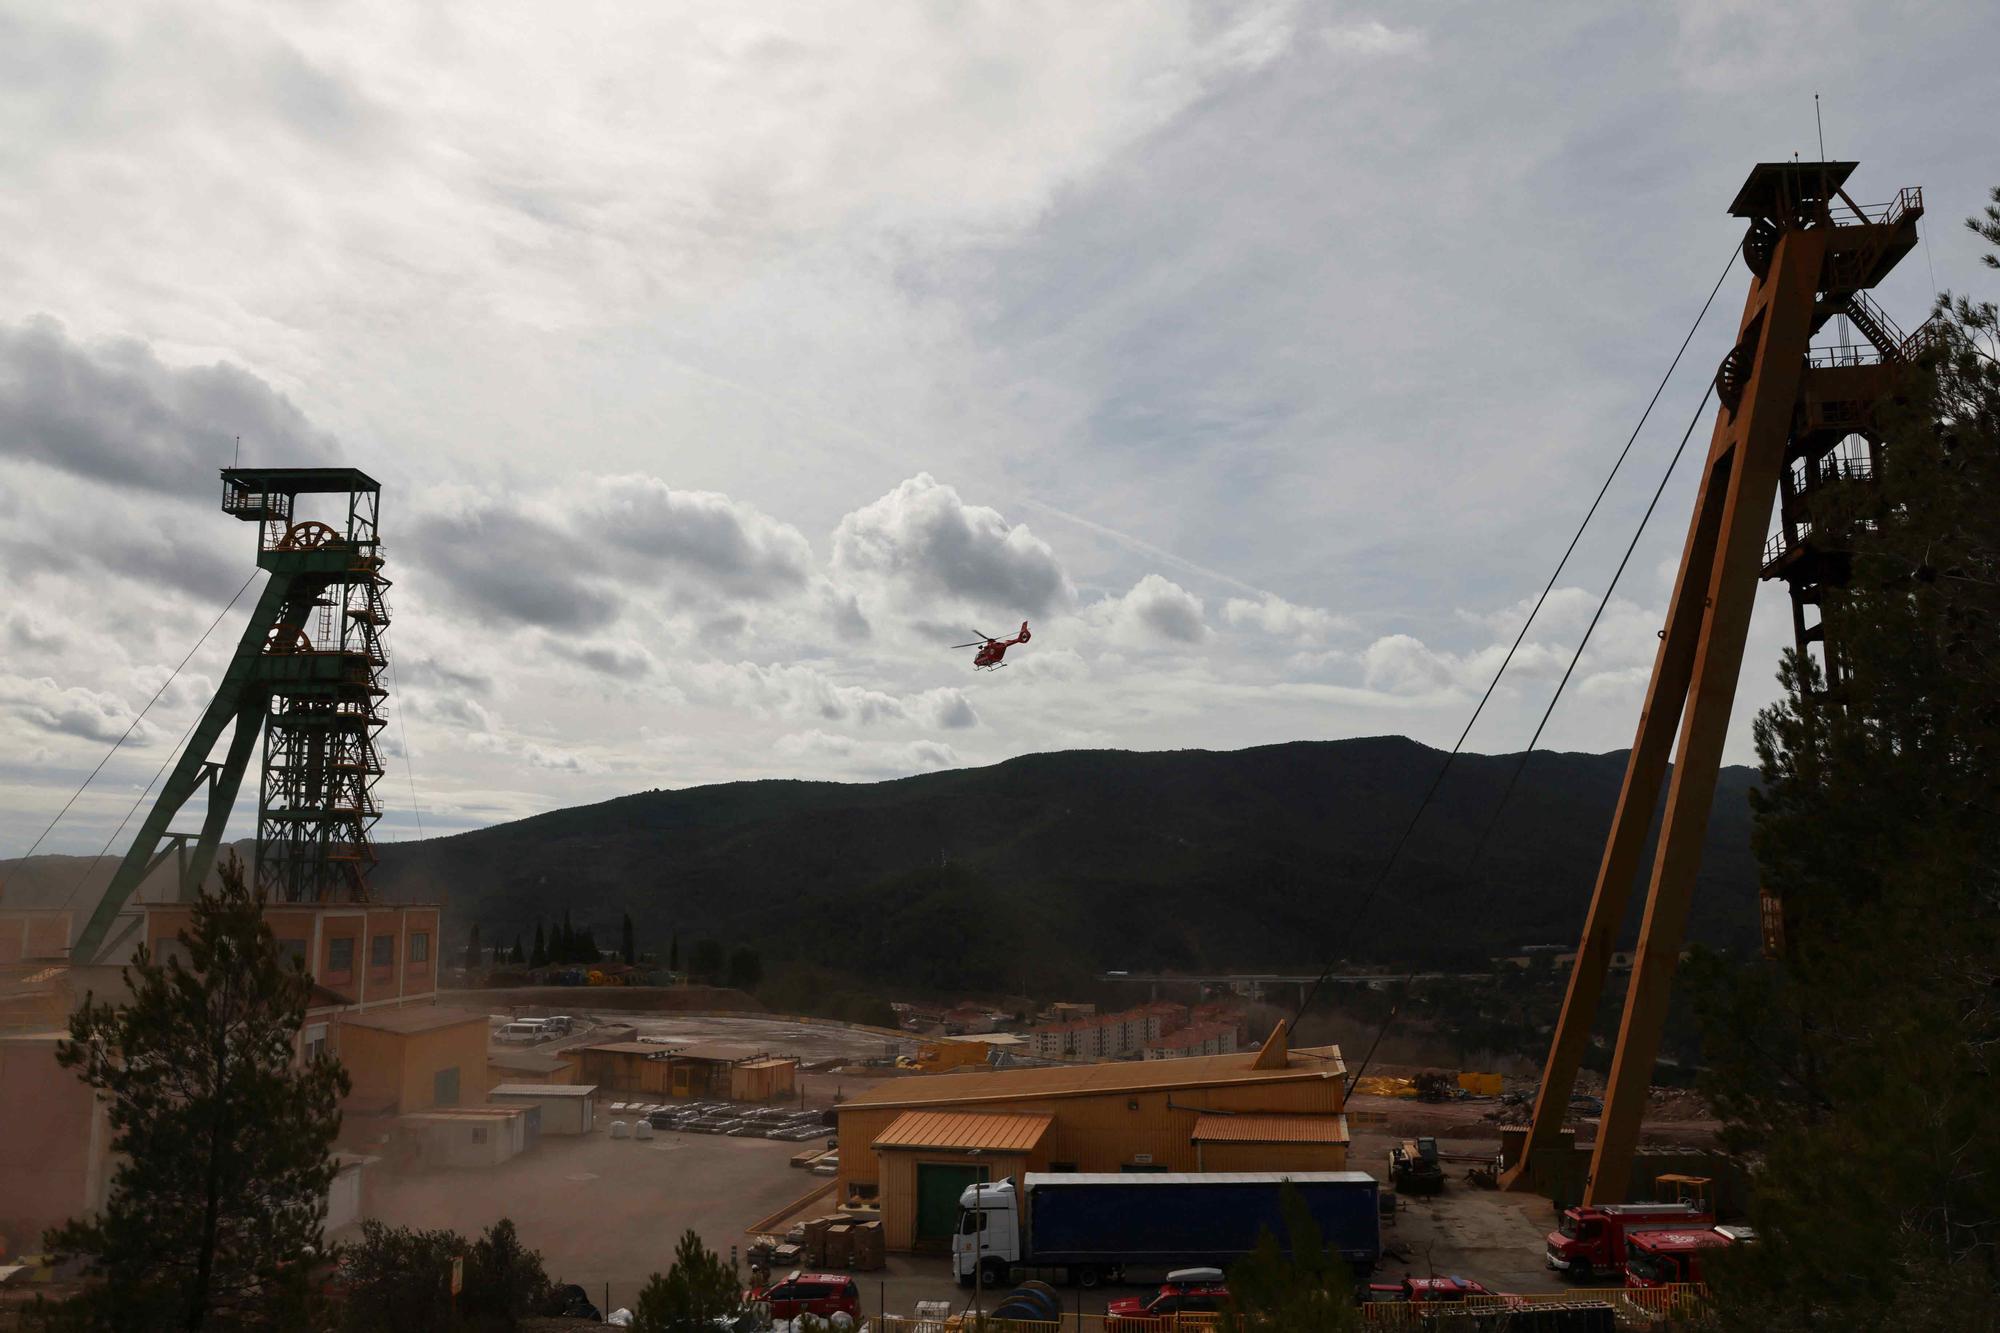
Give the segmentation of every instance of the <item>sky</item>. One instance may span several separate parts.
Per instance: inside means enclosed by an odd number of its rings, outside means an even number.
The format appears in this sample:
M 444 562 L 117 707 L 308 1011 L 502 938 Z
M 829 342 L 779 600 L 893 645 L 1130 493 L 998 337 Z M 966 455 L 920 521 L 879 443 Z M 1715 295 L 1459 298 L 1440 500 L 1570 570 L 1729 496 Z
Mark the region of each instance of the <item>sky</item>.
M 1451 745 L 1741 235 L 1724 208 L 1754 161 L 1818 156 L 1813 96 L 1863 203 L 1925 187 L 1924 240 L 1877 296 L 1909 328 L 1939 290 L 1980 291 L 1976 241 L 1958 225 L 2000 180 L 1990 81 L 2000 10 L 1988 3 L 1250 3 L 400 4 L 0 4 L 0 777 L 0 858 L 24 852 L 128 726 L 131 734 L 41 846 L 89 854 L 109 845 L 212 691 L 253 599 L 254 530 L 218 512 L 223 465 L 353 465 L 379 479 L 394 622 L 382 838 L 454 831 L 635 791 L 773 776 L 868 781 L 1071 747 L 1215 748 L 1393 733 Z M 1525 745 L 1731 337 L 1748 279 L 1738 264 L 1467 747 L 1491 754 Z M 1709 428 L 1705 413 L 1541 743 L 1596 752 L 1630 744 Z M 1744 762 L 1789 629 L 1782 594 L 1767 585 L 1751 635 L 1728 758 Z M 1034 638 L 989 674 L 950 646 L 1027 620 Z

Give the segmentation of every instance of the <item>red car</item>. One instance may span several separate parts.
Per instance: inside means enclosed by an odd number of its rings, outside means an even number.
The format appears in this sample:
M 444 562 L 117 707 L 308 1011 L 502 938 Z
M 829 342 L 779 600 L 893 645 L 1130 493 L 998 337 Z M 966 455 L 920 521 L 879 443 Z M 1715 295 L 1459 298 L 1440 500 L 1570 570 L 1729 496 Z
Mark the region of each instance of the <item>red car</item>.
M 745 1293 L 745 1303 L 766 1306 L 772 1319 L 789 1319 L 808 1314 L 825 1319 L 840 1311 L 859 1321 L 860 1305 L 857 1286 L 851 1277 L 840 1273 L 808 1273 L 796 1271 L 766 1288 L 753 1288 Z
M 1124 1297 L 1109 1301 L 1106 1323 L 1127 1330 L 1167 1329 L 1175 1326 L 1178 1316 L 1218 1315 L 1229 1298 L 1220 1270 L 1192 1269 L 1173 1272 L 1152 1298 Z
M 1395 1302 L 1430 1303 L 1463 1302 L 1469 1296 L 1496 1295 L 1475 1280 L 1461 1277 L 1408 1277 L 1398 1283 L 1390 1284 L 1375 1283 L 1368 1285 L 1366 1299 L 1372 1302 Z

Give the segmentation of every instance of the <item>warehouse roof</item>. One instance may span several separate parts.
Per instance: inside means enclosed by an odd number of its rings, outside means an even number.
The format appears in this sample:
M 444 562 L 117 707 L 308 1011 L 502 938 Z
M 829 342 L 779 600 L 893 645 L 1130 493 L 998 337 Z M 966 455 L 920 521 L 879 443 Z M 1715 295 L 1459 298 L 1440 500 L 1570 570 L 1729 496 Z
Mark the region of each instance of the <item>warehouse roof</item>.
M 1277 1114 L 1243 1114 L 1231 1115 L 1205 1114 L 1198 1117 L 1191 1135 L 1192 1142 L 1261 1144 L 1288 1143 L 1344 1144 L 1350 1141 L 1345 1115 Z
M 874 1140 L 871 1146 L 878 1149 L 978 1149 L 989 1152 L 1024 1153 L 1033 1149 L 1050 1127 L 1053 1117 L 1047 1114 L 1018 1114 L 911 1110 L 903 1113 Z
M 489 1097 L 556 1098 L 582 1098 L 594 1095 L 598 1089 L 596 1084 L 543 1084 L 521 1083 L 497 1085 L 489 1091 Z
M 541 1073 L 553 1073 L 568 1067 L 567 1061 L 551 1053 L 534 1051 L 491 1051 L 487 1057 L 487 1064 L 497 1068 L 515 1071 Z
M 586 1051 L 619 1054 L 629 1054 L 664 1059 L 670 1055 L 679 1053 L 669 1047 L 658 1044 L 638 1041 L 600 1043 L 577 1048 Z
M 421 1004 L 407 1007 L 382 1009 L 340 1014 L 338 1020 L 342 1027 L 355 1027 L 407 1035 L 413 1035 L 471 1023 L 486 1025 L 485 1016 L 464 1010 L 429 1004 Z
M 953 1073 L 897 1079 L 850 1097 L 839 1109 L 1014 1101 L 1238 1084 L 1274 1083 L 1343 1078 L 1346 1072 L 1337 1045 L 1277 1052 L 1282 1064 L 1270 1059 L 1268 1051 L 1242 1051 L 1222 1055 L 968 1073 Z
M 674 1058 L 712 1062 L 738 1063 L 769 1054 L 766 1048 L 749 1044 L 721 1042 L 706 1042 L 673 1049 Z

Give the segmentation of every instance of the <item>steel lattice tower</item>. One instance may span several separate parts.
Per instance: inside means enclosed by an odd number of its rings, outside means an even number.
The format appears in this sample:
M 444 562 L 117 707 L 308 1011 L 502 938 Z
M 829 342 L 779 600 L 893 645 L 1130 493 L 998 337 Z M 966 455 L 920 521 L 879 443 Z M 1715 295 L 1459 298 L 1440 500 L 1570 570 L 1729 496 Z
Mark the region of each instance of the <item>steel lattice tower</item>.
M 194 899 L 210 869 L 252 752 L 263 738 L 254 880 L 276 902 L 364 901 L 375 858 L 370 833 L 380 814 L 372 790 L 383 772 L 376 747 L 386 661 L 381 635 L 389 620 L 379 534 L 379 483 L 350 468 L 224 468 L 222 511 L 258 526 L 257 565 L 270 575 L 218 688 L 71 953 L 77 961 L 92 961 L 120 942 L 106 938 L 122 907 L 170 851 L 176 855 L 179 899 Z M 344 513 L 329 512 L 335 523 L 299 517 L 301 495 L 344 497 Z M 185 804 L 206 787 L 206 811 L 199 831 L 169 831 Z M 231 734 L 222 759 L 210 758 L 226 728 Z

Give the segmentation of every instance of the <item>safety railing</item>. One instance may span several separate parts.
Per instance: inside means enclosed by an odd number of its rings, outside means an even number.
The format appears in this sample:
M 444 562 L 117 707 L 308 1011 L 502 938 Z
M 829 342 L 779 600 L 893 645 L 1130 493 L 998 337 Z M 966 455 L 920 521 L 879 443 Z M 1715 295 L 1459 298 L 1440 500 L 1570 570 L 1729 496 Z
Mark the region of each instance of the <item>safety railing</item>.
M 1807 358 L 1809 367 L 1819 369 L 1879 365 L 1883 358 L 1877 349 L 1867 343 L 1847 346 L 1818 347 L 1810 349 Z
M 1924 206 L 1921 186 L 1901 188 L 1894 199 L 1878 204 L 1852 205 L 1837 197 L 1829 205 L 1829 213 L 1837 225 L 1893 225 L 1913 214 L 1921 214 Z
M 1678 1284 L 1651 1288 L 1579 1287 L 1517 1295 L 1475 1296 L 1452 1302 L 1371 1301 L 1358 1307 L 1364 1325 L 1371 1330 L 1450 1330 L 1462 1320 L 1469 1326 L 1477 1315 L 1542 1307 L 1597 1303 L 1610 1306 L 1620 1328 L 1661 1328 L 1700 1318 L 1706 1311 L 1707 1292 L 1700 1284 Z M 1229 1333 L 1236 1326 L 1228 1315 L 1189 1312 L 1163 1316 L 1115 1316 L 1066 1312 L 1057 1320 L 1008 1319 L 959 1309 L 946 1316 L 883 1315 L 875 1324 L 885 1333 Z M 1253 1320 L 1248 1327 L 1264 1328 Z

